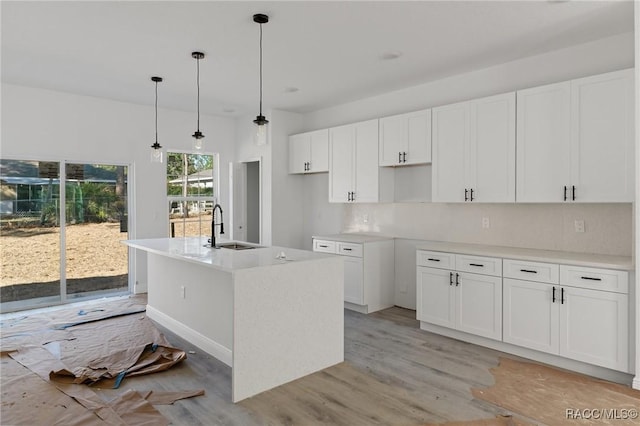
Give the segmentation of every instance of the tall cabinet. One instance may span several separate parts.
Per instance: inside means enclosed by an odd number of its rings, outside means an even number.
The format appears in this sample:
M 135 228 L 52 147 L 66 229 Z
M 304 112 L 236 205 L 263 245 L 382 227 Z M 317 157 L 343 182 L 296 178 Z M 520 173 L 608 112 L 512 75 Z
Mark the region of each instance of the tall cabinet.
M 343 203 L 348 202 L 380 202 L 393 200 L 393 175 L 387 170 L 378 166 L 378 119 L 362 122 L 341 126 L 329 129 L 329 202 Z
M 634 109 L 633 100 L 633 69 L 628 69 L 520 91 L 517 94 L 517 201 L 523 202 L 633 202 L 634 183 L 633 144 Z
M 432 187 L 433 201 L 442 202 L 515 202 L 515 155 L 516 115 L 515 92 L 450 105 L 433 109 L 433 174 Z

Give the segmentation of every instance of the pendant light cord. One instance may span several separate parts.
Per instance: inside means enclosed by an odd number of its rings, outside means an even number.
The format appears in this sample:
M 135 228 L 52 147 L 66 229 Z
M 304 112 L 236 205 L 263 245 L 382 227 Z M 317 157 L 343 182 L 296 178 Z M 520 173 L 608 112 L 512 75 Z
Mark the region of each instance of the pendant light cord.
M 199 73 L 199 63 L 200 59 L 198 57 L 197 60 L 197 130 L 199 133 L 199 129 L 200 109 L 200 104 L 199 100 L 200 96 L 200 92 Z
M 157 144 L 158 140 L 158 83 L 159 82 L 155 81 L 155 141 Z
M 262 67 L 262 40 L 263 36 L 262 29 L 262 22 L 260 25 L 260 56 L 259 54 L 260 60 L 260 64 L 259 68 L 260 74 L 260 97 L 259 104 L 260 116 L 262 116 L 262 90 L 263 92 L 262 85 L 262 72 L 263 74 Z

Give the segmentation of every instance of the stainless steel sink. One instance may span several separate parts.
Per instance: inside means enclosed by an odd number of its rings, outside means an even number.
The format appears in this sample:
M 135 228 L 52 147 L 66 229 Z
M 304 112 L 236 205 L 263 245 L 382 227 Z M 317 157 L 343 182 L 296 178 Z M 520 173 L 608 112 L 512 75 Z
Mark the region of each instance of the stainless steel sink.
M 243 250 L 259 248 L 258 246 L 249 245 L 241 244 L 243 243 L 231 242 L 233 243 L 229 243 L 219 244 L 218 247 L 221 248 L 236 250 Z

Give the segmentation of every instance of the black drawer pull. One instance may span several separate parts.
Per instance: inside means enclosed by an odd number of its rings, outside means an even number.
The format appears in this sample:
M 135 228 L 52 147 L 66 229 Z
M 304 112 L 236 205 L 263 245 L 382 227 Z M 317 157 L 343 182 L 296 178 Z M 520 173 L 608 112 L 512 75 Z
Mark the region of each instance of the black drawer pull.
M 538 272 L 534 270 L 520 269 L 521 272 L 531 273 L 535 273 L 534 274 Z
M 319 245 L 319 247 L 324 248 L 328 248 L 328 246 L 326 245 Z
M 602 279 L 600 278 L 589 277 L 581 276 L 581 279 L 587 280 L 598 281 L 602 281 Z
M 352 249 L 350 248 L 343 248 L 344 251 L 352 251 Z
M 429 261 L 440 262 L 440 259 L 428 258 Z
M 472 266 L 479 267 L 484 267 L 484 265 L 482 264 L 471 263 L 468 265 Z

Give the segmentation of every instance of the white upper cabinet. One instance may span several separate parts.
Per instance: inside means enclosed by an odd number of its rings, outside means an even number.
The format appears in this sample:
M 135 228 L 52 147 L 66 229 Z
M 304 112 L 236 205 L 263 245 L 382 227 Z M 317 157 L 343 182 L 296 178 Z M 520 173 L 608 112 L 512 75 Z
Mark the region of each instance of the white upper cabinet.
M 633 200 L 633 178 L 634 174 L 633 157 L 633 70 L 625 70 L 519 91 L 517 95 L 517 202 L 628 202 Z
M 328 172 L 328 147 L 329 129 L 323 129 L 316 131 L 293 135 L 289 137 L 289 173 L 307 173 Z
M 571 185 L 575 187 L 575 202 L 631 202 L 634 198 L 634 149 L 633 145 L 634 133 L 634 74 L 631 69 L 571 81 L 572 124 L 571 147 Z
M 399 115 L 381 118 L 379 122 L 379 133 L 380 137 L 379 148 L 379 166 L 398 166 L 431 163 L 431 109 Z
M 382 172 L 378 165 L 378 119 L 328 129 L 329 131 L 329 202 L 370 202 L 391 201 L 393 197 L 393 177 L 386 173 Z M 381 175 L 385 175 L 386 179 L 381 182 Z
M 511 202 L 515 201 L 515 92 L 464 102 L 433 109 L 433 201 L 442 202 Z

